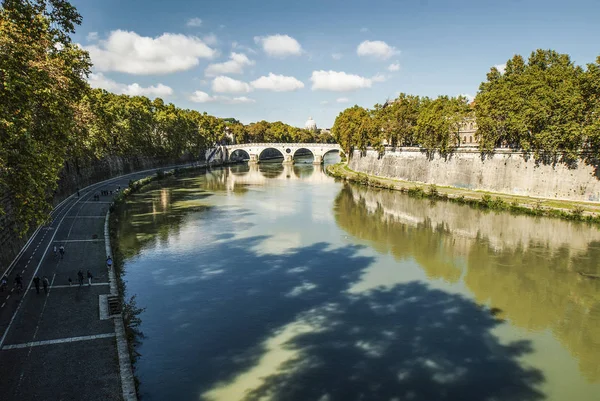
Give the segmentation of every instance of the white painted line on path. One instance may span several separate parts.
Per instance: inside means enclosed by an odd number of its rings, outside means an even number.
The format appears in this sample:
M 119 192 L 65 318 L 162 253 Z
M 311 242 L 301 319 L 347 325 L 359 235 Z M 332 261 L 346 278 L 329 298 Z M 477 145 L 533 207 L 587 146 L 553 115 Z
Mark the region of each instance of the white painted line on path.
M 58 230 L 55 230 L 48 244 L 43 252 L 39 262 L 26 288 L 32 287 L 31 286 L 34 278 L 37 274 L 41 266 L 45 259 L 45 255 L 52 244 Z M 10 330 L 15 318 L 19 312 L 22 305 L 25 299 L 25 296 L 23 296 L 20 301 L 15 311 L 12 316 L 10 321 L 1 338 L 0 339 L 0 347 L 3 345 L 7 335 Z M 79 199 L 71 204 L 59 222 L 57 228 L 60 227 L 66 216 L 70 211 L 79 201 Z
M 86 341 L 115 337 L 116 333 L 106 333 L 106 334 L 72 337 L 52 340 L 38 341 L 20 344 L 12 344 L 3 346 L 2 350 L 20 349 L 38 346 L 58 344 Z
M 78 288 L 79 286 L 78 284 L 74 284 L 72 285 L 56 285 L 49 287 L 53 289 L 68 288 Z M 111 284 L 107 282 L 105 283 L 92 283 L 91 286 L 108 286 Z M 81 286 L 84 287 L 89 287 L 88 283 Z M 33 287 L 29 289 L 32 290 L 36 289 Z
M 106 217 L 104 216 L 68 216 L 65 218 L 94 218 L 103 219 Z
M 58 240 L 54 242 L 60 243 L 79 242 L 102 242 L 105 240 L 100 237 L 96 239 L 88 239 L 70 240 Z

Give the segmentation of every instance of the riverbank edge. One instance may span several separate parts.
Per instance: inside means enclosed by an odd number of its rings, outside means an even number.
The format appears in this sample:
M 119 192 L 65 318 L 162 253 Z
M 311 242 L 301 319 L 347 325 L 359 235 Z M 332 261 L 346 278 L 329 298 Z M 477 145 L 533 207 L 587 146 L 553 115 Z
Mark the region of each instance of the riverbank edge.
M 505 211 L 515 214 L 542 217 L 550 217 L 573 221 L 584 222 L 600 228 L 600 204 L 592 204 L 587 202 L 556 200 L 544 198 L 516 196 L 516 195 L 458 188 L 418 182 L 414 182 L 376 176 L 351 170 L 347 164 L 343 162 L 327 166 L 327 172 L 334 177 L 350 182 L 375 188 L 394 190 L 419 198 L 426 198 L 434 200 L 443 200 L 460 204 L 464 204 L 479 209 L 499 211 Z
M 117 206 L 123 204 L 128 196 L 137 192 L 154 181 L 162 180 L 182 172 L 204 170 L 211 167 L 202 162 L 202 164 L 182 166 L 163 170 L 159 169 L 154 173 L 134 181 L 130 180 L 128 188 L 126 188 L 115 197 L 106 215 L 105 226 L 106 252 L 113 260 L 113 265 L 109 272 L 110 279 L 111 293 L 118 296 L 122 307 L 122 314 L 114 319 L 117 342 L 120 375 L 124 401 L 137 401 L 139 397 L 139 379 L 135 374 L 135 364 L 139 355 L 135 348 L 143 334 L 138 328 L 140 321 L 138 316 L 145 310 L 136 306 L 134 294 L 127 302 L 125 297 L 126 291 L 126 285 L 123 279 L 123 258 L 118 245 L 118 235 L 116 224 L 118 218 L 114 212 Z M 111 247 L 111 243 L 116 245 Z

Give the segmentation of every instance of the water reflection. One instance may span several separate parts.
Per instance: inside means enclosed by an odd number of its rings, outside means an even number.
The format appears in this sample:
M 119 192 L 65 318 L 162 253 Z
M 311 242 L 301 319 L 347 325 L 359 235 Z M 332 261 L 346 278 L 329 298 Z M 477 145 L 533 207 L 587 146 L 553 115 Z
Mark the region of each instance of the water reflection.
M 232 166 L 226 168 L 213 170 L 208 173 L 206 179 L 205 189 L 212 191 L 225 191 L 243 194 L 248 186 L 261 186 L 280 185 L 282 181 L 300 181 L 317 184 L 331 184 L 335 180 L 326 174 L 323 166 L 308 164 L 296 164 L 292 165 L 279 163 L 272 163 L 250 164 L 245 163 Z
M 549 330 L 578 361 L 580 371 L 589 382 L 600 382 L 600 281 L 582 277 L 578 272 L 600 274 L 600 231 L 585 225 L 552 219 L 536 219 L 524 216 L 514 216 L 504 213 L 488 213 L 444 202 L 431 203 L 392 192 L 345 186 L 335 201 L 337 223 L 350 234 L 363 240 L 381 253 L 390 253 L 398 260 L 415 259 L 430 279 L 440 279 L 453 284 L 464 284 L 476 301 L 501 310 L 500 317 L 514 325 L 536 333 Z
M 311 219 L 315 215 L 329 215 L 340 187 L 317 166 L 240 166 L 197 175 L 181 176 L 154 184 L 132 198 L 119 213 L 119 245 L 127 256 L 125 268 L 129 291 L 138 295 L 139 305 L 147 309 L 142 315 L 142 329 L 145 335 L 136 369 L 141 381 L 143 400 L 299 400 L 342 401 L 410 399 L 417 400 L 540 400 L 545 397 L 540 388 L 546 378 L 540 369 L 520 362 L 534 351 L 530 341 L 499 340 L 494 330 L 505 325 L 488 310 L 467 297 L 411 280 L 361 291 L 354 291 L 365 275 L 384 262 L 370 248 L 343 240 L 344 234 L 332 219 Z M 354 204 L 354 195 L 346 189 L 335 201 L 338 214 L 349 214 L 352 225 L 357 212 L 366 219 L 355 223 L 358 230 L 370 229 L 370 212 Z M 441 229 L 431 237 L 423 236 L 431 246 L 446 234 Z

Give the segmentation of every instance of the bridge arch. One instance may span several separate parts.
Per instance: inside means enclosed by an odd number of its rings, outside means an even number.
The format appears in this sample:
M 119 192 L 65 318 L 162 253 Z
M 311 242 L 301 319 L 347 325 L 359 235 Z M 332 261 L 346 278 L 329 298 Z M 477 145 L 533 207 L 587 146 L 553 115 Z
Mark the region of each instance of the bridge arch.
M 238 148 L 240 149 L 234 149 L 229 155 L 229 160 L 234 162 L 237 161 L 242 161 L 249 160 L 250 158 L 250 154 L 244 149 Z
M 270 159 L 265 159 L 266 156 L 263 156 L 266 151 L 269 150 L 275 150 L 280 156 L 276 157 L 278 158 L 281 157 L 279 158 L 285 159 L 285 155 L 282 151 L 282 150 L 276 147 L 264 147 L 266 148 L 262 149 L 258 155 L 258 161 L 264 160 L 268 160 Z
M 308 148 L 302 147 L 298 147 L 293 151 L 292 158 L 295 161 L 298 157 L 305 156 L 309 156 L 309 154 L 312 158 L 311 162 L 315 160 L 315 155 L 314 151 Z

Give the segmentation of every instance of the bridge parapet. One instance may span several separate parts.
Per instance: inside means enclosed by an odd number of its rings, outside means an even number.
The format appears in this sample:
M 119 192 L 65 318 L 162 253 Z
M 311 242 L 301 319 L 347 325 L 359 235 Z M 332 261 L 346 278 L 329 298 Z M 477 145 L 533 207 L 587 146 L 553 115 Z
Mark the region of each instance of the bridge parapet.
M 330 151 L 341 151 L 341 147 L 337 144 L 305 143 L 250 143 L 244 144 L 228 145 L 221 147 L 227 151 L 223 161 L 228 162 L 231 154 L 238 150 L 244 150 L 249 156 L 249 163 L 259 162 L 261 153 L 267 149 L 275 149 L 279 151 L 284 158 L 284 163 L 293 163 L 295 153 L 301 149 L 307 149 L 313 154 L 314 158 L 313 164 L 323 164 L 323 156 Z

